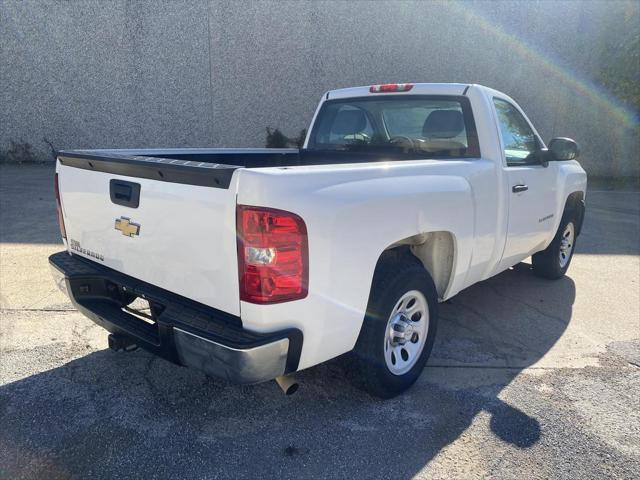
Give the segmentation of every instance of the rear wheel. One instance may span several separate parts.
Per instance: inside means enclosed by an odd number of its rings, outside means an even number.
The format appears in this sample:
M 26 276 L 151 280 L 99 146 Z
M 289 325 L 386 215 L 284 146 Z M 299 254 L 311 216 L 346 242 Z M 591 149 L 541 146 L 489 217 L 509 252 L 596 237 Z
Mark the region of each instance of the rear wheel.
M 359 338 L 354 351 L 356 362 L 357 376 L 356 381 L 365 389 L 374 395 L 385 398 L 393 397 L 410 387 L 419 377 L 430 354 L 435 338 L 438 314 L 436 289 L 431 278 L 421 264 L 408 259 L 381 266 L 375 274 L 368 308 Z
M 549 246 L 544 250 L 533 255 L 532 258 L 532 264 L 534 273 L 539 276 L 550 279 L 557 279 L 564 276 L 569 267 L 574 252 L 576 239 L 576 229 L 574 216 L 568 213 L 563 216 L 563 217 L 555 237 Z

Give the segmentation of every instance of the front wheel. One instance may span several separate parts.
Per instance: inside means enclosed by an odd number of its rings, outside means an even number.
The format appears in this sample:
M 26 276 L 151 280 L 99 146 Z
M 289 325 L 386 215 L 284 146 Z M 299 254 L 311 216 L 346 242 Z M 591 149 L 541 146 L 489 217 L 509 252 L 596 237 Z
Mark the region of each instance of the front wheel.
M 532 258 L 532 265 L 534 273 L 539 276 L 550 279 L 558 279 L 564 276 L 569 267 L 574 252 L 576 239 L 576 229 L 573 217 L 563 217 L 555 237 L 549 246 L 544 250 L 533 255 Z
M 356 361 L 357 377 L 356 381 L 365 389 L 374 395 L 384 398 L 393 397 L 410 387 L 419 377 L 430 354 L 435 339 L 438 316 L 437 294 L 433 281 L 421 264 L 408 260 L 381 266 L 375 274 L 368 307 L 360 335 L 354 351 Z

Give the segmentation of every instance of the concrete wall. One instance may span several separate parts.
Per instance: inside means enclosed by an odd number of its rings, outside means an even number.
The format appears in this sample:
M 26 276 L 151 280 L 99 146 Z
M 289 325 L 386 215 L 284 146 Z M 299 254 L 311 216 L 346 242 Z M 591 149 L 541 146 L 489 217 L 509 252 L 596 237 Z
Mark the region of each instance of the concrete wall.
M 629 4 L 617 2 L 466 2 L 306 2 L 132 1 L 118 0 L 46 1 L 0 0 L 0 150 L 5 158 L 51 159 L 51 148 L 186 146 L 264 146 L 266 126 L 277 127 L 292 136 L 306 126 L 322 93 L 332 88 L 392 81 L 459 82 L 480 83 L 505 91 L 521 103 L 546 140 L 559 135 L 574 137 L 581 145 L 583 163 L 592 175 L 639 175 L 637 118 L 587 80 L 598 67 L 592 52 L 607 24 L 603 19 L 628 14 Z

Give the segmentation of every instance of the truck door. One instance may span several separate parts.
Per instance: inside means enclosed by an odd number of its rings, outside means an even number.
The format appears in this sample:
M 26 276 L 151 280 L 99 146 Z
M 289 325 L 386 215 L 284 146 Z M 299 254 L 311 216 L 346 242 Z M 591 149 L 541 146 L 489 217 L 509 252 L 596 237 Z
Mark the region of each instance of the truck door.
M 556 162 L 551 162 L 545 167 L 541 163 L 537 155 L 533 155 L 543 144 L 525 116 L 512 104 L 504 99 L 493 98 L 499 128 L 504 158 L 503 166 L 507 191 L 504 197 L 508 203 L 508 227 L 504 250 L 499 270 L 504 269 L 516 264 L 542 248 L 547 240 L 551 237 L 554 221 L 556 194 Z

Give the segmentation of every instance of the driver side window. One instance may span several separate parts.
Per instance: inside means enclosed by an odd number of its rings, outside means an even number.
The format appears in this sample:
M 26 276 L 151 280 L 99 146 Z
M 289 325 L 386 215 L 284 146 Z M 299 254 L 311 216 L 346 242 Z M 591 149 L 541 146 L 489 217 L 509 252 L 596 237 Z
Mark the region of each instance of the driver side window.
M 515 107 L 506 101 L 496 98 L 493 99 L 503 140 L 503 146 L 507 164 L 509 166 L 519 166 L 526 165 L 537 164 L 540 162 L 534 154 L 538 149 L 538 142 L 534 133 L 526 120 Z

